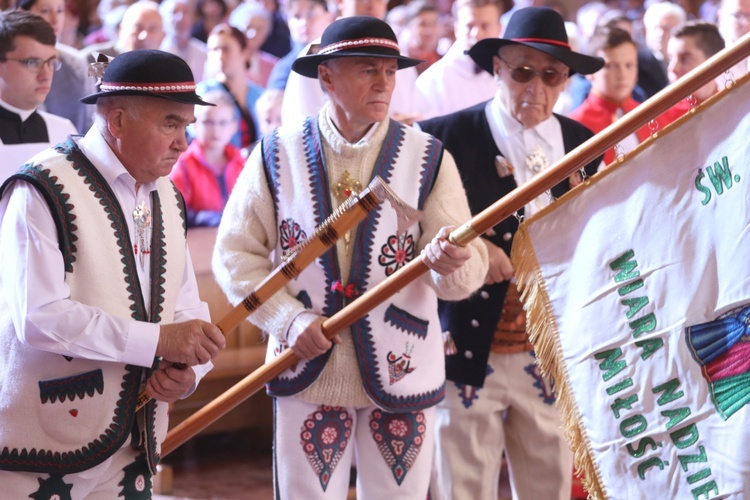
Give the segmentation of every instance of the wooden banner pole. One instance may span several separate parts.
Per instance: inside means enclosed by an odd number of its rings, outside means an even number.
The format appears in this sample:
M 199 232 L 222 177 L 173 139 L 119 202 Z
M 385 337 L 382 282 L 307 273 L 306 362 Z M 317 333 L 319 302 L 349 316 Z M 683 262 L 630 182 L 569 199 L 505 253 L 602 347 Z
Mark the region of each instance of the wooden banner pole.
M 464 246 L 550 189 L 563 179 L 603 154 L 607 150 L 680 101 L 750 55 L 750 33 L 732 46 L 720 52 L 671 85 L 577 148 L 530 181 L 502 198 L 453 232 L 450 237 L 452 241 Z M 253 372 L 170 431 L 162 445 L 161 455 L 165 456 L 259 390 L 267 383 L 300 360 L 290 349 Z M 322 326 L 324 334 L 329 338 L 372 310 L 406 285 L 429 270 L 418 257 L 390 277 L 372 288 L 343 309 L 324 321 Z

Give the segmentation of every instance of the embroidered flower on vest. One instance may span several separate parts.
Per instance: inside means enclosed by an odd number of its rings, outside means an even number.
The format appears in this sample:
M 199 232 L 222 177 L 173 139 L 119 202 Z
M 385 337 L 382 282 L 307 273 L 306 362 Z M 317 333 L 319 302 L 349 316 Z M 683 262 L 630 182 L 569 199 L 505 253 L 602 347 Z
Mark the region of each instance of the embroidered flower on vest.
M 400 235 L 393 235 L 389 237 L 386 243 L 381 248 L 381 253 L 379 257 L 379 265 L 386 267 L 385 272 L 386 276 L 390 276 L 414 258 L 416 253 L 416 246 L 412 234 L 402 234 Z
M 283 220 L 280 225 L 280 243 L 282 248 L 285 252 L 294 247 L 302 241 L 306 239 L 307 237 L 306 233 L 302 230 L 299 224 L 292 219 L 288 218 Z

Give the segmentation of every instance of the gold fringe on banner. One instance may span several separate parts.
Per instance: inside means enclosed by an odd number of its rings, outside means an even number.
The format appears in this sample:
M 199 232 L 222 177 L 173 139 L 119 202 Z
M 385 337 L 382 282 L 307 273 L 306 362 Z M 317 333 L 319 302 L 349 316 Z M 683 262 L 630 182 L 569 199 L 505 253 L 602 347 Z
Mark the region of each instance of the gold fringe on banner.
M 543 375 L 553 380 L 556 397 L 556 406 L 560 412 L 563 430 L 568 443 L 574 454 L 575 467 L 581 476 L 585 488 L 591 498 L 605 500 L 607 497 L 602 488 L 599 469 L 593 458 L 593 453 L 582 423 L 581 417 L 569 379 L 560 344 L 557 325 L 537 259 L 525 224 L 521 224 L 515 235 L 511 253 L 511 257 L 517 283 L 527 315 L 527 329 L 536 354 L 536 361 Z

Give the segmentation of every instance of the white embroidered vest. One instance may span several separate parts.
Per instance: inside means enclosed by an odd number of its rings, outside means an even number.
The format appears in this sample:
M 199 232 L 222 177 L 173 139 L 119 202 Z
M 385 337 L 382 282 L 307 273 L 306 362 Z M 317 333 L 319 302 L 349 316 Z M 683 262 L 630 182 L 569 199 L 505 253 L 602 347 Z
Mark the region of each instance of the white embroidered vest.
M 409 412 L 432 406 L 443 398 L 445 378 L 442 335 L 437 312 L 437 296 L 425 278 L 414 281 L 352 325 L 351 330 L 365 391 L 375 404 L 390 412 Z M 308 118 L 301 128 L 280 128 L 263 141 L 264 164 L 275 200 L 279 238 L 274 255 L 275 264 L 280 265 L 282 256 L 294 243 L 308 237 L 332 212 L 329 182 L 316 118 Z M 388 202 L 382 204 L 358 226 L 352 244 L 352 263 L 348 285 L 356 295 L 368 290 L 414 258 L 421 231 L 419 224 L 412 225 L 405 234 L 399 235 L 396 214 Z M 431 136 L 391 121 L 379 156 L 372 175 L 379 176 L 410 206 L 421 208 L 433 185 L 442 156 L 442 144 Z M 337 251 L 335 245 L 287 285 L 287 290 L 314 312 L 329 317 L 344 307 L 348 300 L 341 291 Z M 271 382 L 268 388 L 270 394 L 281 396 L 293 395 L 309 386 L 318 377 L 330 356 L 330 352 L 310 361 L 301 361 Z M 267 359 L 278 355 L 287 347 L 271 334 Z
M 66 474 L 86 470 L 104 461 L 134 436 L 141 440 L 152 468 L 159 461 L 159 446 L 167 431 L 167 404 L 153 401 L 137 414 L 138 426 L 134 427 L 136 399 L 148 372 L 146 368 L 116 363 L 68 357 L 31 348 L 18 340 L 4 300 L 0 301 L 0 407 L 0 469 Z M 100 308 L 109 314 L 158 323 L 171 323 L 187 257 L 182 202 L 170 180 L 160 179 L 156 193 L 152 193 L 153 226 L 150 311 L 146 311 L 137 278 L 136 265 L 125 217 L 113 193 L 97 170 L 69 140 L 57 151 L 49 149 L 34 157 L 13 179 L 26 180 L 45 195 L 56 223 L 72 300 Z

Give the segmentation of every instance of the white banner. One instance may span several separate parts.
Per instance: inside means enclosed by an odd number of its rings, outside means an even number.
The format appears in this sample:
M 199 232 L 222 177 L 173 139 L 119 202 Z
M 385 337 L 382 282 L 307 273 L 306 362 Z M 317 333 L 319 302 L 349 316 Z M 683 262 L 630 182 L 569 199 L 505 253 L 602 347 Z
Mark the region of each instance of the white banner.
M 747 77 L 633 152 L 622 164 L 601 173 L 522 225 L 513 250 L 513 261 L 526 293 L 531 335 L 545 371 L 555 376 L 560 395 L 559 402 L 579 467 L 593 496 L 622 499 L 659 498 L 726 498 L 750 492 L 750 164 L 750 86 Z

